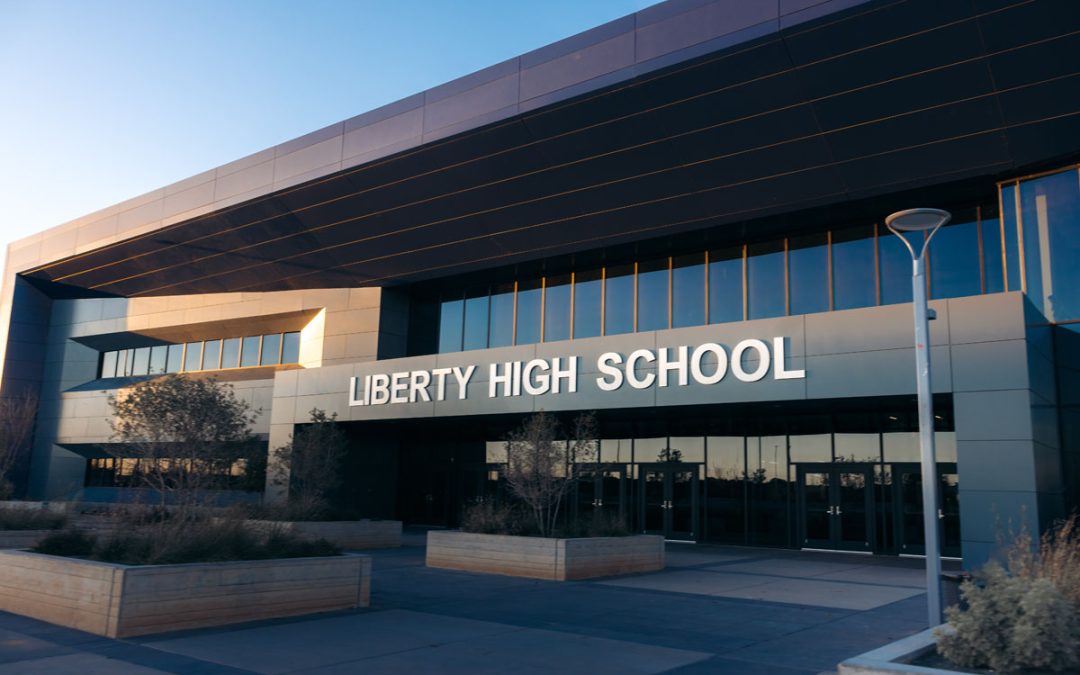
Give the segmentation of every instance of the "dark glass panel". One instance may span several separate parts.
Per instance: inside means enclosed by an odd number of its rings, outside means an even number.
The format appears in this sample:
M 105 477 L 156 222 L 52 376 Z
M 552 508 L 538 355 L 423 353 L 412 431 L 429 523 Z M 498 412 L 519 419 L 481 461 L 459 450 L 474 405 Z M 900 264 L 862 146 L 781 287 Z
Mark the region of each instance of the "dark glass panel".
M 765 436 L 747 438 L 747 452 L 749 500 L 750 544 L 786 545 L 788 536 L 788 503 L 789 493 L 786 436 Z
M 639 263 L 638 269 L 638 298 L 637 331 L 663 330 L 669 327 L 668 317 L 669 307 L 669 263 L 667 257 Z
M 828 263 L 828 247 L 827 234 L 821 233 L 791 238 L 789 242 L 788 265 L 789 265 L 791 314 L 795 315 L 822 312 L 829 310 Z
M 184 344 L 169 345 L 166 363 L 166 373 L 175 373 L 180 371 L 182 367 Z
M 281 334 L 268 334 L 263 336 L 260 363 L 262 365 L 277 365 L 280 361 Z
M 544 335 L 542 339 L 546 342 L 570 339 L 571 313 L 571 293 L 572 289 L 570 274 L 551 277 L 547 277 L 546 282 L 544 306 Z
M 240 367 L 249 367 L 258 365 L 259 347 L 261 336 L 245 336 L 242 341 L 240 361 Z
M 151 348 L 149 370 L 149 374 L 162 374 L 166 372 L 166 368 L 168 349 L 168 345 L 159 345 Z
M 574 322 L 572 334 L 574 338 L 583 338 L 599 336 L 601 332 L 601 314 L 602 282 L 600 270 L 575 273 L 574 288 Z
M 710 323 L 718 323 L 740 321 L 744 319 L 743 266 L 743 247 L 733 247 L 709 252 L 709 312 L 708 319 Z
M 835 462 L 881 462 L 880 435 L 876 433 L 835 433 L 834 438 L 834 444 Z
M 864 548 L 868 547 L 869 543 L 867 524 L 867 473 L 853 472 L 838 472 L 840 542 Z
M 615 463 L 620 464 L 632 462 L 632 439 L 602 439 L 600 442 L 600 463 Z
M 987 293 L 997 293 L 1004 291 L 1003 270 L 1003 257 L 1001 239 L 1001 223 L 997 217 L 987 218 L 985 211 L 981 225 L 982 231 L 983 261 Z
M 687 436 L 685 437 L 670 437 L 668 447 L 668 455 L 669 461 L 675 461 L 689 463 L 703 463 L 705 460 L 705 438 L 700 436 Z
M 186 344 L 183 371 L 197 371 L 201 369 L 202 351 L 202 342 L 190 342 Z
M 708 437 L 707 442 L 706 509 L 706 538 L 713 541 L 743 543 L 745 538 L 745 459 L 744 438 L 740 436 Z
M 784 256 L 784 246 L 782 241 L 749 245 L 747 252 L 747 298 L 748 314 L 750 319 L 766 318 L 786 315 Z
M 831 537 L 830 526 L 830 516 L 832 508 L 830 494 L 830 478 L 828 473 L 806 472 L 803 478 L 803 487 L 805 518 L 805 539 L 804 543 L 812 545 L 817 542 L 829 541 Z
M 874 226 L 862 226 L 833 232 L 832 258 L 834 294 L 834 309 L 838 310 L 876 305 L 876 286 L 874 252 Z
M 1026 296 L 1053 322 L 1080 319 L 1080 241 L 1080 179 L 1075 169 L 1065 172 L 1046 176 L 1021 183 L 1020 187 L 1024 240 L 1025 274 L 1027 278 Z
M 118 355 L 117 372 L 117 376 L 131 376 L 133 371 L 133 350 L 129 349 L 125 350 L 121 350 Z
M 204 343 L 201 370 L 214 370 L 219 368 L 222 342 L 221 340 L 209 340 Z
M 978 223 L 974 221 L 951 223 L 939 229 L 930 242 L 928 257 L 931 297 L 939 299 L 981 294 L 981 286 L 978 237 Z
M 791 463 L 806 462 L 832 462 L 832 438 L 830 433 L 811 433 L 809 434 L 793 434 L 789 436 L 790 458 Z
M 1004 245 L 1006 278 L 1007 282 L 1006 291 L 1016 291 L 1021 289 L 1019 265 L 1018 226 L 1016 215 L 1017 199 L 1017 189 L 1016 184 L 1001 186 L 1001 196 Z
M 674 257 L 672 267 L 672 328 L 703 325 L 705 321 L 705 276 L 704 253 Z
M 291 332 L 283 334 L 282 357 L 282 363 L 286 364 L 299 362 L 300 341 L 300 332 Z
M 463 313 L 464 302 L 461 298 L 443 301 L 440 306 L 439 343 L 438 350 L 442 353 L 461 351 L 462 347 Z
M 882 235 L 878 239 L 880 266 L 881 300 L 882 305 L 902 303 L 910 303 L 912 299 L 912 284 L 913 264 L 911 254 L 898 236 L 884 229 Z M 915 237 L 920 246 L 923 238 L 921 234 L 907 234 L 906 237 Z
M 516 344 L 530 344 L 540 342 L 542 302 L 542 284 L 540 279 L 519 281 L 517 297 L 517 309 Z
M 606 271 L 604 304 L 605 308 L 604 327 L 605 335 L 609 335 L 632 332 L 634 328 L 634 264 L 608 267 Z
M 103 353 L 100 377 L 105 378 L 111 378 L 116 376 L 118 351 L 110 351 Z
M 133 351 L 131 373 L 133 375 L 141 376 L 149 374 L 149 367 L 150 347 L 137 348 Z
M 487 346 L 492 347 L 508 346 L 513 344 L 514 319 L 514 283 L 509 283 L 496 286 L 492 289 L 490 304 L 490 315 Z
M 487 347 L 489 304 L 488 292 L 486 288 L 471 289 L 466 294 L 464 316 L 464 329 L 463 350 L 482 349 Z

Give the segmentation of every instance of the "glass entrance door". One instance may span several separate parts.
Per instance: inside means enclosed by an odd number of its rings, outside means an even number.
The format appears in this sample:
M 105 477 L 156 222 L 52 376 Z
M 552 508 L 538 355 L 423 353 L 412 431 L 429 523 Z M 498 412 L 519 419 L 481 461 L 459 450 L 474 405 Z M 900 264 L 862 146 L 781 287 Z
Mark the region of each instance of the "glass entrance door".
M 670 540 L 685 541 L 696 541 L 699 529 L 699 508 L 698 504 L 699 484 L 699 464 L 679 464 L 670 465 L 639 465 L 641 518 L 642 530 L 649 534 L 659 534 Z
M 800 512 L 800 539 L 804 548 L 816 548 L 873 552 L 875 538 L 873 508 L 873 466 L 866 464 L 800 464 L 797 471 Z
M 895 516 L 894 527 L 897 534 L 898 552 L 902 554 L 925 555 L 921 468 L 919 464 L 892 464 L 892 470 L 894 478 L 893 509 Z M 956 463 L 938 463 L 939 539 L 942 555 L 949 557 L 961 557 L 958 476 Z
M 578 468 L 577 497 L 577 505 L 579 516 L 590 516 L 599 512 L 614 520 L 626 521 L 625 504 L 625 485 L 626 467 L 622 465 L 601 465 L 600 467 Z

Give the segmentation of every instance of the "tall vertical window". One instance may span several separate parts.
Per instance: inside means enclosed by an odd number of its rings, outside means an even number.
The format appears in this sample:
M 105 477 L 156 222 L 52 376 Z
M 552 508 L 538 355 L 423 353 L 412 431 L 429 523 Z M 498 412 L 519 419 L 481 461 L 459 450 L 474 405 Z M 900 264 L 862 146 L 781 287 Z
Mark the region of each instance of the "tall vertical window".
M 1002 206 L 1001 219 L 1003 227 L 1006 281 L 1006 290 L 1014 291 L 1021 290 L 1019 260 L 1018 230 L 1017 213 L 1017 186 L 1014 184 L 1001 187 L 1000 193 Z
M 711 324 L 744 320 L 743 249 L 739 246 L 709 252 L 708 282 L 709 286 L 709 314 L 708 319 Z
M 168 347 L 166 366 L 166 373 L 176 373 L 180 371 L 182 367 L 184 344 L 173 344 Z
M 528 344 L 540 342 L 542 291 L 541 279 L 519 281 L 518 289 L 516 339 L 516 344 Z
M 221 342 L 221 368 L 235 368 L 240 365 L 240 338 L 230 338 Z
M 183 370 L 188 371 L 195 371 L 200 370 L 202 359 L 202 342 L 191 342 L 186 344 Z
M 489 299 L 487 287 L 470 289 L 466 294 L 464 316 L 463 350 L 481 349 L 487 347 L 488 333 Z
M 994 216 L 988 217 L 985 209 L 982 215 L 981 225 L 983 254 L 983 263 L 986 285 L 985 289 L 987 293 L 1003 292 L 1004 288 L 1002 245 L 1000 225 L 1000 219 Z
M 487 346 L 492 347 L 507 346 L 513 344 L 514 318 L 514 283 L 499 284 L 492 289 L 490 304 L 490 316 Z
M 298 363 L 300 359 L 300 332 L 290 332 L 283 334 L 282 353 L 282 363 Z
M 791 314 L 795 315 L 821 312 L 829 310 L 828 259 L 827 234 L 822 233 L 790 238 L 789 243 L 788 261 L 789 260 Z
M 442 301 L 440 308 L 439 352 L 443 353 L 461 351 L 462 347 L 463 317 L 464 301 L 460 298 Z
M 640 263 L 638 267 L 637 292 L 638 296 L 637 331 L 659 330 L 668 328 L 669 300 L 669 262 L 667 257 Z
M 111 351 L 109 352 L 105 352 L 102 357 L 101 374 L 101 378 L 111 378 L 116 376 L 118 351 Z
M 838 310 L 871 306 L 876 305 L 876 287 L 874 237 L 874 226 L 862 226 L 834 232 L 832 249 L 834 308 Z
M 551 277 L 547 277 L 546 281 L 544 307 L 544 342 L 553 341 L 570 339 L 571 304 L 571 278 L 569 274 Z
M 249 367 L 258 365 L 259 361 L 259 353 L 261 336 L 247 336 L 242 339 L 240 362 L 240 367 Z
M 1076 263 L 1080 258 L 1080 185 L 1076 168 L 1069 171 L 1041 177 L 1020 183 L 1020 200 L 1023 236 L 1024 271 L 1027 283 L 1025 291 L 1031 300 L 1052 322 L 1080 318 L 1080 269 Z
M 134 350 L 132 370 L 132 375 L 146 375 L 149 373 L 150 347 L 141 347 Z
M 981 294 L 980 264 L 979 260 L 978 223 L 974 221 L 951 223 L 939 229 L 931 241 L 928 253 L 928 270 L 930 281 L 930 297 L 935 298 L 948 298 Z
M 880 274 L 881 300 L 883 305 L 912 302 L 912 259 L 910 253 L 899 237 L 886 230 L 878 239 Z M 923 240 L 922 232 L 904 233 L 905 237 L 914 244 L 921 245 Z
M 747 251 L 747 303 L 749 318 L 754 319 L 782 316 L 786 313 L 785 308 L 785 287 L 784 246 L 782 241 L 749 245 Z
M 209 340 L 204 343 L 202 366 L 203 370 L 219 369 L 222 340 Z
M 634 328 L 634 264 L 607 267 L 606 273 L 604 303 L 604 334 L 609 335 L 633 332 Z
M 278 365 L 280 361 L 281 334 L 269 334 L 264 336 L 263 335 L 260 361 L 260 365 Z
M 149 371 L 150 374 L 161 374 L 166 372 L 166 368 L 168 349 L 168 345 L 159 345 L 151 348 L 150 356 Z
M 595 337 L 601 335 L 602 279 L 601 270 L 589 270 L 576 273 L 573 291 L 574 297 L 573 338 L 579 338 Z
M 704 254 L 698 253 L 675 257 L 672 263 L 672 327 L 702 326 L 705 322 L 705 277 Z

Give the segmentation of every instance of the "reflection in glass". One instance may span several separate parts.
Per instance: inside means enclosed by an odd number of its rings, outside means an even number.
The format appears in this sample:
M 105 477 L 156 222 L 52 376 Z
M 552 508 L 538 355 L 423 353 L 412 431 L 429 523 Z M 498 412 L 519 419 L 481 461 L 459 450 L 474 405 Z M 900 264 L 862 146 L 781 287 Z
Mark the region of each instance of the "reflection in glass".
M 283 334 L 282 357 L 282 363 L 299 363 L 300 339 L 300 332 L 291 332 Z
M 984 268 L 987 293 L 995 293 L 1004 291 L 1003 270 L 1003 259 L 1002 255 L 1000 221 L 997 217 L 987 217 L 984 209 L 983 218 L 981 224 Z
M 667 257 L 640 263 L 638 267 L 638 297 L 637 330 L 642 331 L 660 330 L 668 328 L 669 276 L 669 267 Z
M 159 345 L 151 348 L 149 371 L 150 374 L 162 374 L 166 372 L 166 365 L 168 349 L 168 345 Z
M 204 343 L 202 365 L 202 370 L 212 370 L 220 368 L 219 367 L 222 340 L 209 340 Z
M 632 462 L 632 439 L 601 439 L 600 444 L 600 462 L 605 463 L 620 464 Z
M 771 436 L 747 438 L 748 497 L 750 530 L 750 544 L 786 545 L 788 532 L 788 493 L 787 440 L 785 436 Z
M 743 266 L 743 248 L 739 246 L 709 252 L 709 317 L 709 323 L 718 323 L 740 321 L 744 319 Z
M 821 312 L 829 310 L 828 261 L 827 234 L 823 233 L 793 237 L 789 241 L 788 261 L 790 274 L 790 292 L 791 314 L 795 315 Z
M 835 433 L 834 438 L 835 462 L 879 462 L 881 457 L 880 442 L 880 435 L 876 433 Z
M 101 378 L 110 378 L 115 377 L 116 373 L 118 351 L 112 351 L 103 353 L 100 374 Z
M 669 440 L 669 455 L 672 461 L 679 461 L 689 463 L 700 463 L 705 461 L 705 438 L 701 436 L 677 437 L 672 436 Z
M 488 328 L 488 319 L 489 299 L 486 288 L 475 288 L 468 292 L 465 300 L 463 346 L 463 350 L 482 349 L 487 346 Z
M 935 431 L 935 458 L 938 463 L 953 463 L 957 462 L 957 452 L 956 435 L 954 431 Z
M 698 326 L 705 324 L 705 277 L 704 254 L 691 254 L 673 258 L 672 281 L 672 327 Z
M 711 436 L 707 440 L 706 509 L 706 538 L 712 541 L 743 543 L 745 534 L 745 465 L 744 440 L 742 436 L 726 437 Z
M 1021 290 L 1019 264 L 1018 225 L 1016 216 L 1017 188 L 1016 184 L 1003 185 L 1000 190 L 1005 257 L 1006 283 L 1006 290 L 1011 291 Z
M 1080 319 L 1080 269 L 1075 262 L 1080 259 L 1080 182 L 1075 168 L 1071 170 L 1026 181 L 1020 184 L 1020 192 L 1024 237 L 1025 272 L 1027 279 L 1027 295 L 1050 321 Z
M 261 365 L 277 365 L 280 361 L 281 334 L 268 334 L 263 337 L 260 362 Z
M 919 435 L 917 431 L 895 431 L 882 433 L 884 462 L 920 462 L 920 452 Z
M 490 301 L 490 316 L 487 346 L 492 347 L 507 346 L 513 344 L 514 316 L 514 283 L 500 284 L 493 288 Z
M 183 371 L 196 371 L 200 369 L 202 351 L 202 342 L 190 342 L 186 344 Z M 257 365 L 257 360 L 256 363 L 251 365 Z
M 249 367 L 258 365 L 259 360 L 259 345 L 261 336 L 245 336 L 242 340 L 240 363 L 240 367 Z
M 183 344 L 168 345 L 168 350 L 166 364 L 166 373 L 176 373 L 180 371 L 182 366 L 184 346 Z
M 600 270 L 576 272 L 573 291 L 574 321 L 572 334 L 574 338 L 583 338 L 599 336 L 601 332 L 601 310 L 602 282 Z
M 606 271 L 604 303 L 604 335 L 611 335 L 632 332 L 634 327 L 634 264 L 608 267 Z
M 463 315 L 464 302 L 460 299 L 441 302 L 440 313 L 439 344 L 439 352 L 443 353 L 461 351 L 462 345 Z
M 881 301 L 883 305 L 903 303 L 910 303 L 912 299 L 912 261 L 911 254 L 897 236 L 888 231 L 887 236 L 883 234 L 878 240 L 880 267 Z M 922 235 L 908 233 L 906 237 L 918 237 L 913 240 L 921 243 Z
M 147 375 L 149 372 L 149 367 L 150 347 L 142 347 L 134 349 L 132 360 L 131 374 L 136 376 Z
M 789 435 L 790 462 L 794 463 L 801 462 L 832 462 L 832 439 L 831 434 L 818 434 L 796 435 Z
M 871 306 L 876 305 L 876 289 L 874 251 L 874 226 L 862 226 L 834 232 L 832 249 L 834 308 L 838 310 Z M 910 257 L 908 265 L 910 286 Z
M 634 440 L 635 461 L 639 463 L 662 462 L 668 461 L 668 446 L 666 437 L 659 437 L 657 438 L 639 438 Z
M 540 342 L 542 291 L 542 285 L 540 279 L 519 282 L 517 298 L 517 315 L 516 344 L 531 344 Z
M 485 443 L 486 453 L 486 462 L 490 464 L 495 463 L 507 463 L 506 441 L 489 441 Z
M 750 319 L 766 318 L 786 315 L 785 278 L 783 241 L 749 245 L 747 249 L 747 298 L 748 314 Z
M 546 279 L 544 306 L 544 335 L 543 340 L 546 342 L 570 339 L 571 311 L 571 280 L 570 275 L 551 276 Z
M 978 222 L 970 222 L 951 223 L 939 229 L 931 241 L 928 254 L 928 271 L 930 283 L 930 297 L 939 299 L 981 294 L 978 234 Z

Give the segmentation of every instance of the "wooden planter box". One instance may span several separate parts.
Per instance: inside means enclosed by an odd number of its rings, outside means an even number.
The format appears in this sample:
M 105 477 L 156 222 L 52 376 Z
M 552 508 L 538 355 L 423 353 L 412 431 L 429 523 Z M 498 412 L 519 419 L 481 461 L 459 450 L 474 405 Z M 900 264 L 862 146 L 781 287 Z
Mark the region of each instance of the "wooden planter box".
M 251 527 L 262 530 L 277 528 L 305 539 L 325 539 L 344 549 L 361 549 L 394 548 L 401 546 L 402 521 L 386 520 L 333 521 L 283 521 L 249 520 L 245 522 Z
M 16 549 L 34 547 L 42 538 L 57 530 L 0 530 L 0 549 Z
M 649 535 L 564 539 L 468 533 L 455 531 L 429 531 L 427 537 L 426 565 L 431 567 L 561 581 L 657 571 L 665 567 L 664 539 L 659 536 Z
M 368 556 L 352 555 L 330 557 L 146 566 L 131 566 L 38 554 L 25 551 L 0 551 L 0 610 L 114 638 L 369 606 L 371 562 Z

